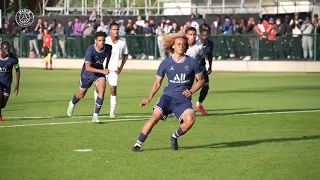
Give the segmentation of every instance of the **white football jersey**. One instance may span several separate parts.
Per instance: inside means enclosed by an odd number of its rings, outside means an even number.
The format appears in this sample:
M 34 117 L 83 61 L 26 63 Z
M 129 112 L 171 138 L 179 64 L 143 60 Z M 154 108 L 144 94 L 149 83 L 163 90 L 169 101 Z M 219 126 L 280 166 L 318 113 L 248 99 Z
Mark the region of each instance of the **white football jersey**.
M 191 46 L 193 47 L 188 47 L 188 48 L 185 54 L 197 60 L 198 58 L 198 56 L 202 56 L 203 54 L 203 49 L 202 51 L 203 46 L 201 42 L 198 39 L 195 44 L 196 45 Z
M 127 44 L 125 38 L 120 37 L 120 38 L 117 43 L 114 44 L 112 41 L 110 36 L 107 36 L 105 40 L 105 44 L 108 44 L 112 46 L 112 51 L 108 66 L 108 70 L 113 71 L 114 71 L 118 70 L 119 66 L 119 61 L 122 60 L 123 55 L 128 55 L 128 51 Z

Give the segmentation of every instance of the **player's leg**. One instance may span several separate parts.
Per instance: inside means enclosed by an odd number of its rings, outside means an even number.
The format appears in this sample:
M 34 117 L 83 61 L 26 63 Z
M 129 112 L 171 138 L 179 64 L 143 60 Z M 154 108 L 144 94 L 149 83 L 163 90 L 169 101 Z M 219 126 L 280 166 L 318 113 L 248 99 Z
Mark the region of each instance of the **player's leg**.
M 159 121 L 161 119 L 165 120 L 168 114 L 171 113 L 168 108 L 170 102 L 167 96 L 163 95 L 160 99 L 159 101 L 153 109 L 153 113 L 150 118 L 144 125 L 140 134 L 137 141 L 132 149 L 133 152 L 138 152 L 142 151 L 140 149 L 142 145 L 145 141 L 148 135 L 149 135 L 153 128 Z
M 75 106 L 80 100 L 80 99 L 84 98 L 86 93 L 88 89 L 92 85 L 93 81 L 94 80 L 88 80 L 88 78 L 80 78 L 80 87 L 79 91 L 75 94 L 74 95 L 72 99 L 69 103 L 69 105 L 67 110 L 67 114 L 70 118 L 73 114 L 73 113 Z
M 118 74 L 115 72 L 111 72 L 109 75 L 110 92 L 111 96 L 110 94 L 110 117 L 113 118 L 115 117 L 115 112 L 117 104 L 117 94 L 118 78 Z
M 178 150 L 179 146 L 177 141 L 179 137 L 185 134 L 190 130 L 193 125 L 195 121 L 195 113 L 192 107 L 192 106 L 191 102 L 183 102 L 185 103 L 181 103 L 178 107 L 175 107 L 174 112 L 174 113 L 179 120 L 181 124 L 178 130 L 174 133 L 172 135 L 170 138 L 171 142 L 171 146 L 172 150 Z
M 49 52 L 49 56 L 50 66 L 50 70 L 52 70 L 52 52 Z
M 44 57 L 45 65 L 45 69 L 48 70 L 49 55 L 49 48 L 48 47 L 44 47 Z
M 96 89 L 94 91 L 94 103 L 95 105 L 98 95 L 98 90 L 96 86 Z M 106 86 L 108 82 L 108 77 L 110 76 L 106 75 L 105 76 L 105 82 L 106 80 L 105 85 Z
M 2 108 L 3 110 L 6 106 L 10 95 L 11 89 L 11 84 L 5 85 L 1 84 L 3 85 L 0 85 L 0 90 L 1 88 L 0 93 L 0 121 L 1 123 L 3 119 L 2 118 Z
M 202 104 L 206 97 L 208 93 L 209 89 L 209 77 L 207 71 L 204 71 L 203 76 L 204 74 L 205 83 L 200 92 L 200 94 L 197 102 L 195 108 L 199 110 L 203 115 L 207 115 L 208 114 L 205 110 Z
M 98 117 L 99 115 L 99 113 L 103 103 L 105 91 L 106 81 L 105 82 L 105 77 L 103 76 L 104 77 L 100 77 L 95 80 L 96 88 L 98 92 L 98 95 L 95 102 L 95 109 L 92 121 L 95 123 L 99 123 L 100 121 Z

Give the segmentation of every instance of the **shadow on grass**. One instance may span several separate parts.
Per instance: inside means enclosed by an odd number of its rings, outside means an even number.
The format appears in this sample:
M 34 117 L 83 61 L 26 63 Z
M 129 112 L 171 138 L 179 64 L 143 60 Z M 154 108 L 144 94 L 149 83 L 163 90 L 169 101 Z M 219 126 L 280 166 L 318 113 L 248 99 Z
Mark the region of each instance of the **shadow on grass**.
M 195 146 L 181 146 L 180 149 L 181 150 L 200 149 L 205 148 L 224 148 L 241 147 L 250 146 L 265 143 L 276 143 L 289 142 L 296 141 L 313 140 L 320 139 L 320 135 L 314 135 L 312 136 L 295 137 L 291 138 L 283 138 L 263 139 L 258 140 L 242 141 L 226 142 L 218 143 L 214 143 L 205 145 Z M 172 149 L 170 148 L 159 148 L 157 149 L 146 149 L 143 151 L 148 151 L 165 150 Z
M 225 113 L 211 113 L 203 117 L 212 116 L 223 116 L 240 115 L 248 115 L 271 114 L 284 114 L 297 113 L 302 112 L 315 111 L 319 111 L 320 113 L 320 109 L 318 108 L 312 108 L 308 109 L 277 109 L 271 110 L 273 109 L 265 110 L 261 110 L 245 111 L 241 111 Z
M 267 87 L 263 87 L 248 89 L 244 89 L 226 90 L 216 90 L 209 93 L 217 94 L 221 94 L 238 93 L 263 93 L 282 92 L 289 92 L 293 91 L 310 90 L 320 90 L 320 86 L 318 85 L 311 85 L 307 86 L 283 86 Z

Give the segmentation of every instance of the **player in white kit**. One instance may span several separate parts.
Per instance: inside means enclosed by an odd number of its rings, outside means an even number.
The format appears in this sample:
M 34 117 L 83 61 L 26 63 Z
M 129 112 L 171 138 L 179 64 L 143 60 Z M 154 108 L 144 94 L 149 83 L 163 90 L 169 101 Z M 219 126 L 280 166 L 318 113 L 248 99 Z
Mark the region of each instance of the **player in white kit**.
M 117 95 L 118 77 L 122 70 L 127 60 L 128 56 L 128 51 L 127 44 L 125 38 L 119 37 L 119 24 L 115 23 L 111 23 L 109 32 L 110 32 L 110 36 L 106 37 L 105 42 L 105 44 L 108 44 L 112 46 L 112 53 L 107 66 L 105 61 L 104 67 L 108 69 L 109 73 L 106 77 L 106 81 L 109 82 L 111 95 L 110 98 L 110 118 L 114 118 L 115 117 L 115 113 L 117 102 Z M 94 91 L 94 97 L 96 100 L 97 96 L 97 91 Z M 121 64 L 119 68 L 119 62 L 121 59 Z
M 197 36 L 196 29 L 193 27 L 189 27 L 186 31 L 186 36 L 188 40 L 187 46 L 187 50 L 185 54 L 199 61 L 201 60 L 203 53 L 203 46 L 200 40 L 196 40 Z

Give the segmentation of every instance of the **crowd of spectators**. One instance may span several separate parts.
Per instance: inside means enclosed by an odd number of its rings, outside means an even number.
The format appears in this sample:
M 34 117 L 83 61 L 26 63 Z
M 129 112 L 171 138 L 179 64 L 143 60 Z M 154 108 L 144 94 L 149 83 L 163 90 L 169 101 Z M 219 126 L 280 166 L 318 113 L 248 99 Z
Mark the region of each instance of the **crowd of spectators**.
M 320 58 L 320 21 L 316 13 L 313 18 L 309 17 L 301 19 L 298 13 L 293 17 L 287 16 L 283 19 L 276 17 L 270 17 L 267 19 L 255 19 L 254 17 L 237 19 L 236 16 L 229 16 L 222 18 L 218 15 L 214 22 L 208 22 L 199 15 L 192 15 L 190 20 L 186 22 L 173 22 L 167 17 L 163 17 L 160 22 L 156 22 L 152 19 L 144 20 L 141 16 L 137 16 L 136 19 L 117 19 L 113 17 L 108 17 L 103 20 L 93 11 L 90 17 L 82 21 L 77 16 L 66 24 L 59 23 L 54 18 L 50 22 L 39 17 L 35 26 L 24 28 L 19 27 L 15 21 L 9 22 L 5 22 L 0 32 L 7 35 L 12 44 L 16 54 L 33 58 L 42 57 L 41 49 L 43 42 L 43 36 L 45 28 L 53 37 L 53 46 L 52 48 L 53 58 L 80 58 L 84 56 L 85 49 L 94 41 L 92 36 L 95 32 L 102 31 L 108 34 L 110 23 L 117 22 L 120 26 L 120 36 L 126 36 L 129 52 L 129 58 L 146 59 L 162 59 L 166 57 L 163 47 L 162 34 L 184 31 L 191 26 L 196 28 L 198 37 L 203 30 L 207 30 L 211 34 L 211 38 L 214 42 L 215 46 L 214 51 L 214 59 L 229 59 L 254 60 L 258 59 L 273 60 L 277 59 L 281 60 L 290 59 L 288 60 L 313 59 L 315 54 Z M 28 45 L 27 52 L 20 52 L 20 43 Z M 20 39 L 18 35 L 23 35 L 28 38 Z M 316 39 L 315 33 L 319 34 Z M 314 53 L 318 50 L 319 54 Z M 5 39 L 3 35 L 0 38 Z M 313 46 L 317 43 L 317 47 Z

